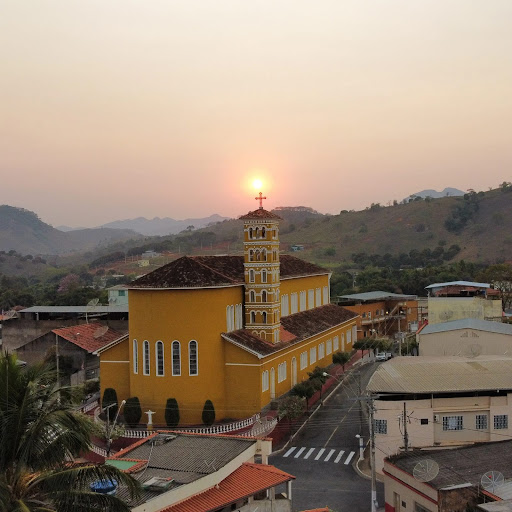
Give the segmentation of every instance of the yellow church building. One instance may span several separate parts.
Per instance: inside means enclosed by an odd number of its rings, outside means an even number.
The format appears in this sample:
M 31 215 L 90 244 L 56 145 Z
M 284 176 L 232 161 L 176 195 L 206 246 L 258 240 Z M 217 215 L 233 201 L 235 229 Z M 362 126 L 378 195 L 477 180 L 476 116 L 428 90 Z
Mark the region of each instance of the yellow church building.
M 211 400 L 215 408 L 216 419 L 248 417 L 260 411 L 274 399 L 288 392 L 296 383 L 306 379 L 315 366 L 328 366 L 332 361 L 332 352 L 350 351 L 356 338 L 356 314 L 330 303 L 329 284 L 330 274 L 327 270 L 293 256 L 279 254 L 279 216 L 262 208 L 260 197 L 260 208 L 241 217 L 244 223 L 244 256 L 206 256 L 182 257 L 136 280 L 129 285 L 129 336 L 99 351 L 102 395 L 107 386 L 115 389 L 119 400 L 137 396 L 144 411 L 154 410 L 154 424 L 165 424 L 164 414 L 167 399 L 174 398 L 178 401 L 181 425 L 200 423 L 205 400 Z

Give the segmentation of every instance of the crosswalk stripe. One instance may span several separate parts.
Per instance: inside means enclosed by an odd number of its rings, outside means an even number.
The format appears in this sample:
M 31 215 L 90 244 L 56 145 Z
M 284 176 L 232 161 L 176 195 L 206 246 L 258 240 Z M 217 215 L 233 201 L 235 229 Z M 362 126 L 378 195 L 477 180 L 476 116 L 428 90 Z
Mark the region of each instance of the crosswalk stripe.
M 325 459 L 324 458 L 324 462 L 328 462 L 329 460 L 332 456 L 336 450 L 335 449 L 331 449 L 329 453 Z
M 287 457 L 297 448 L 295 447 L 291 447 L 284 455 L 283 457 Z
M 339 454 L 337 456 L 334 461 L 334 463 L 339 463 L 339 461 L 340 461 L 342 457 L 345 452 L 344 450 L 340 450 Z
M 319 460 L 325 450 L 325 448 L 321 448 L 318 453 L 314 460 Z
M 344 463 L 346 465 L 348 465 L 353 457 L 354 457 L 355 453 L 356 452 L 352 451 L 347 458 Z
M 315 451 L 315 448 L 311 448 L 304 457 L 304 459 L 308 459 L 311 454 Z
M 306 448 L 304 447 L 303 447 L 298 450 L 298 451 L 294 456 L 294 458 L 298 458 Z

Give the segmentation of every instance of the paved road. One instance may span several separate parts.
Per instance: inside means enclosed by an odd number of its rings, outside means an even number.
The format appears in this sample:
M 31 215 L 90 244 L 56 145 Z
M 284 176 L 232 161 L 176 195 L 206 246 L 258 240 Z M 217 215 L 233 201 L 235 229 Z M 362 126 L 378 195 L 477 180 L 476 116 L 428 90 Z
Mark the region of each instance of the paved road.
M 359 368 L 359 376 L 355 376 L 345 385 L 341 386 L 312 418 L 304 429 L 297 435 L 292 444 L 279 454 L 271 457 L 269 463 L 297 477 L 292 486 L 293 510 L 297 511 L 327 506 L 336 512 L 368 512 L 370 507 L 371 482 L 357 475 L 352 465 L 359 456 L 359 442 L 355 435 L 362 432 L 366 443 L 368 439 L 367 419 L 360 412 L 359 402 L 353 399 L 359 394 L 359 389 L 364 390 L 371 375 L 378 366 L 374 362 Z M 383 485 L 377 484 L 379 506 L 383 505 Z

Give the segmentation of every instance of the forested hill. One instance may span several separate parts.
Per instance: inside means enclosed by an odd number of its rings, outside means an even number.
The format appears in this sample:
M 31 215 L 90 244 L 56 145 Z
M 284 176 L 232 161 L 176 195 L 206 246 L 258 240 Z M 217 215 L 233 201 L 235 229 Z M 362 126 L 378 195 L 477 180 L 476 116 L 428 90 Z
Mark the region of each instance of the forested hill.
M 142 236 L 130 230 L 109 229 L 105 228 L 99 229 L 87 229 L 64 233 L 41 221 L 35 213 L 25 209 L 4 205 L 0 205 L 0 250 L 8 252 L 12 250 L 22 254 L 29 254 L 34 255 L 39 254 L 52 255 L 91 250 L 101 245 L 109 244 L 119 240 L 125 240 L 129 238 L 142 238 Z

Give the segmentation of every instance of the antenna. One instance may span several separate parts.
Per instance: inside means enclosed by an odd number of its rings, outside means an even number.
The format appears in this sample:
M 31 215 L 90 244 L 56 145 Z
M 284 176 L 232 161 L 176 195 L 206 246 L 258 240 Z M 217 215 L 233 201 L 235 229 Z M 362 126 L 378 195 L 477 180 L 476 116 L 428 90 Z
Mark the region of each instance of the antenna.
M 504 484 L 504 477 L 502 473 L 498 471 L 487 471 L 481 478 L 481 485 L 485 490 L 489 491 L 494 494 L 496 490 Z
M 93 338 L 96 339 L 100 338 L 104 335 L 105 335 L 109 328 L 108 326 L 100 326 L 95 330 L 93 334 Z
M 99 298 L 92 298 L 88 303 L 86 307 L 85 314 L 86 318 L 86 322 L 88 325 L 88 313 L 92 312 L 98 304 L 99 302 Z
M 432 480 L 437 476 L 439 471 L 439 467 L 438 463 L 431 459 L 424 459 L 416 464 L 413 469 L 413 475 L 416 480 L 420 482 L 428 482 Z

